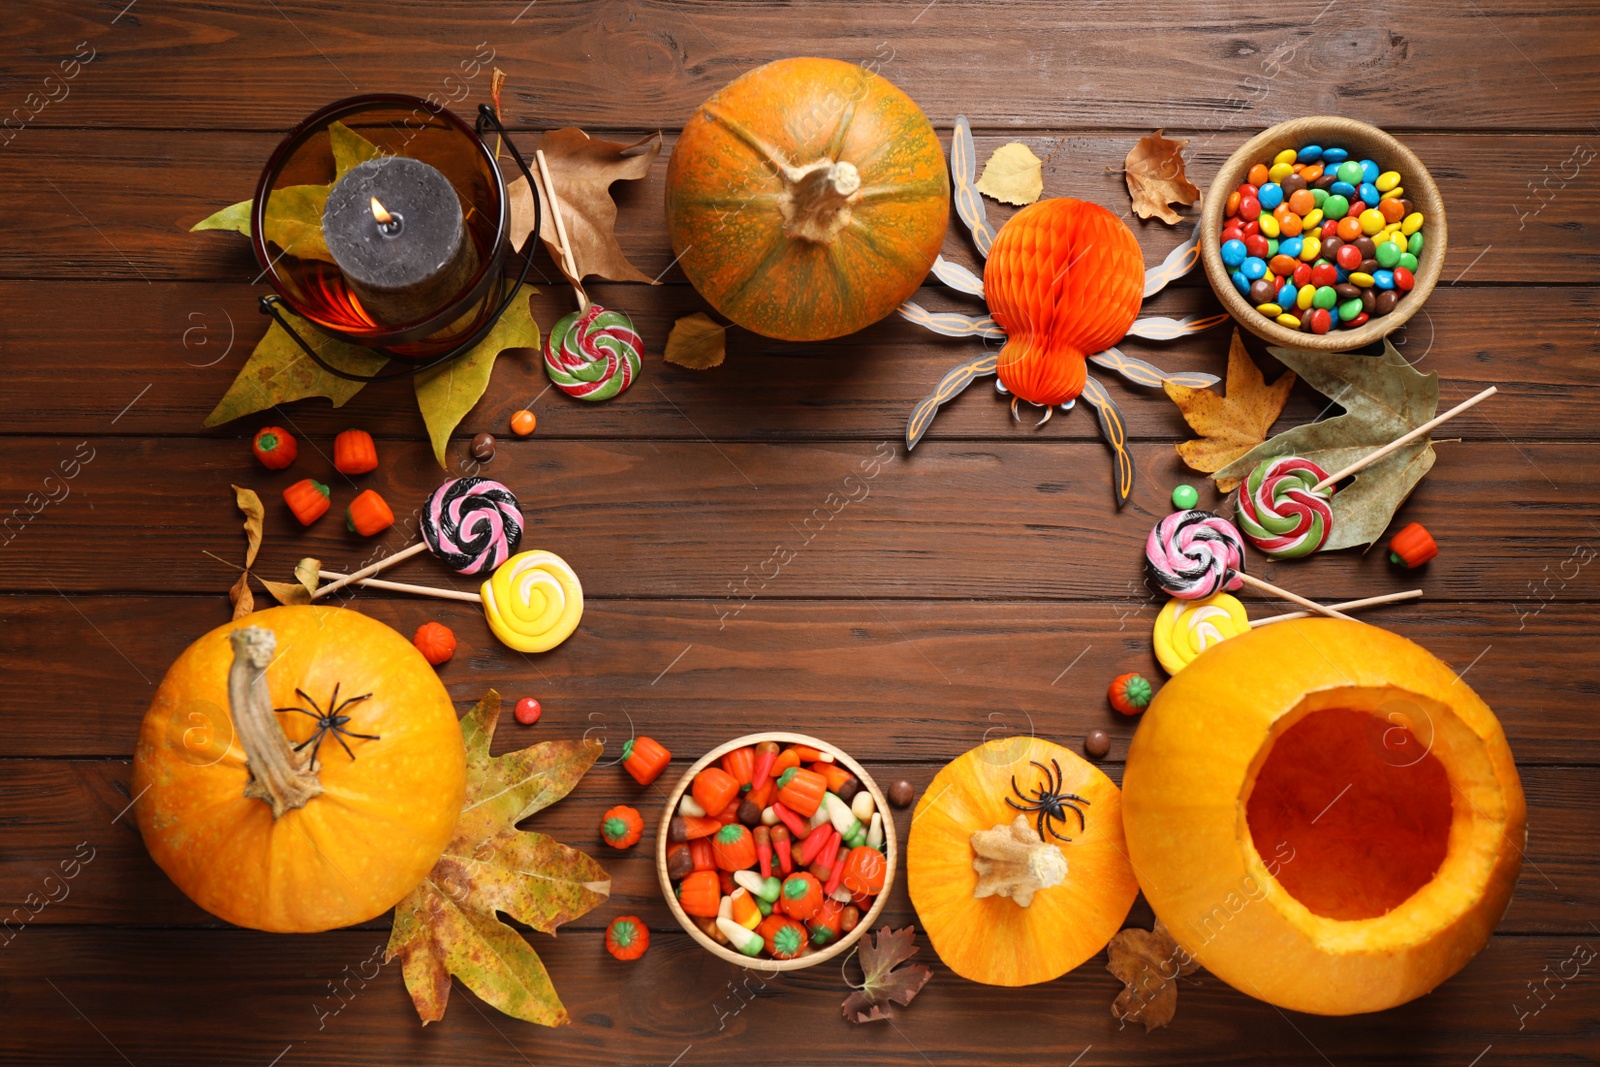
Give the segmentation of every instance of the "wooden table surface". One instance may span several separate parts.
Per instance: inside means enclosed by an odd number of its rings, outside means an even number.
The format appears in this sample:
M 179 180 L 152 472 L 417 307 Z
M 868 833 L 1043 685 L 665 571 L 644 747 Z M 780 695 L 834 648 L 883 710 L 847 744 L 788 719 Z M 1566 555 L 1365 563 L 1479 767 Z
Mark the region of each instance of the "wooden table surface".
M 1600 670 L 1595 657 L 1597 376 L 1600 372 L 1600 18 L 1594 5 L 1500 0 L 1426 5 L 1335 0 L 1097 5 L 956 0 L 711 3 L 704 0 L 315 3 L 305 0 L 46 0 L 9 9 L 0 36 L 0 193 L 0 432 L 4 433 L 0 654 L 6 696 L 0 740 L 0 916 L 0 1064 L 776 1064 L 1593 1063 L 1600 1054 L 1600 973 L 1545 983 L 1563 960 L 1600 945 Z M 980 157 L 1015 138 L 1046 158 L 1044 191 L 1128 209 L 1120 160 L 1154 126 L 1191 139 L 1189 173 L 1202 185 L 1249 134 L 1288 117 L 1332 111 L 1379 124 L 1408 141 L 1444 187 L 1452 237 L 1441 286 L 1396 342 L 1419 369 L 1439 371 L 1443 406 L 1495 383 L 1500 396 L 1453 423 L 1435 468 L 1398 515 L 1435 531 L 1443 554 L 1422 573 L 1428 599 L 1371 616 L 1460 669 L 1503 720 L 1529 795 L 1529 842 L 1517 894 L 1488 948 L 1433 995 L 1379 1015 L 1334 1020 L 1277 1011 L 1202 973 L 1183 985 L 1175 1025 L 1150 1035 L 1117 1026 L 1103 954 L 1057 982 L 1020 991 L 974 986 L 936 963 L 929 987 L 893 1024 L 847 1025 L 837 967 L 766 980 L 711 959 L 671 925 L 645 845 L 619 856 L 596 841 L 600 811 L 635 796 L 650 822 L 660 798 L 602 764 L 536 825 L 599 856 L 613 875 L 612 900 L 552 938 L 532 934 L 574 1021 L 550 1031 L 502 1017 L 457 985 L 443 1023 L 421 1027 L 394 964 L 371 974 L 389 919 L 312 937 L 271 936 L 224 926 L 189 902 L 148 859 L 129 811 L 130 753 L 154 684 L 189 641 L 227 619 L 230 571 L 202 554 L 241 555 L 230 481 L 255 487 L 269 503 L 262 573 L 284 577 L 303 554 L 350 566 L 373 551 L 330 520 L 302 532 L 274 500 L 289 480 L 328 473 L 331 435 L 354 424 L 374 432 L 385 462 L 369 483 L 407 507 L 440 480 L 408 385 L 370 386 L 341 411 L 309 400 L 208 432 L 200 424 L 263 331 L 257 266 L 237 236 L 185 231 L 217 207 L 245 198 L 281 133 L 319 106 L 361 90 L 439 94 L 465 115 L 488 97 L 489 75 L 463 78 L 462 62 L 488 57 L 508 73 L 507 120 L 525 147 L 535 131 L 572 124 L 623 140 L 661 128 L 668 146 L 645 180 L 617 190 L 621 246 L 658 287 L 597 284 L 593 296 L 632 313 L 651 350 L 640 382 L 619 400 L 588 406 L 549 392 L 535 359 L 505 357 L 450 453 L 485 428 L 503 435 L 489 473 L 520 490 L 536 544 L 562 553 L 584 578 L 588 607 L 579 633 L 552 653 L 523 658 L 495 643 L 473 607 L 362 593 L 353 603 L 405 632 L 434 616 L 454 626 L 464 647 L 441 674 L 462 709 L 489 688 L 544 701 L 539 726 L 504 725 L 495 750 L 588 732 L 616 751 L 634 729 L 671 746 L 677 771 L 719 741 L 770 723 L 807 729 L 851 750 L 880 779 L 926 785 L 940 765 L 987 737 L 1031 731 L 1075 747 L 1093 727 L 1110 730 L 1115 778 L 1133 731 L 1104 705 L 1110 675 L 1154 666 L 1138 542 L 1184 474 L 1171 447 L 1186 431 L 1169 401 L 1120 389 L 1141 481 L 1125 511 L 1112 507 L 1108 457 L 1086 412 L 1020 426 L 986 385 L 949 406 L 913 456 L 900 444 L 907 410 L 966 349 L 894 319 L 832 343 L 790 346 L 736 333 L 726 366 L 703 374 L 664 365 L 658 355 L 673 318 L 707 308 L 674 265 L 661 210 L 667 152 L 692 108 L 738 74 L 783 55 L 820 55 L 873 64 L 922 105 L 946 141 L 957 114 L 970 116 Z M 1311 596 L 1345 599 L 1409 586 L 1377 550 L 1262 568 Z M 1130 353 L 1221 373 L 1228 336 L 1217 330 L 1170 346 L 1128 343 Z M 301 436 L 302 461 L 274 475 L 249 460 L 248 435 L 271 420 Z M 620 965 L 601 948 L 605 923 L 630 911 L 657 931 L 642 962 Z M 1150 303 L 1159 315 L 1216 310 L 1199 273 Z M 1152 264 L 1190 229 L 1129 220 Z M 47 875 L 75 855 L 92 855 L 64 896 L 41 907 Z M 1298 386 L 1279 429 L 1317 417 L 1325 402 Z M 529 440 L 504 440 L 508 414 L 533 402 L 540 428 Z M 547 283 L 533 306 L 546 330 L 571 298 Z M 961 227 L 951 226 L 945 256 L 978 267 Z M 897 926 L 916 919 L 900 887 L 886 913 Z M 844 476 L 879 459 L 864 496 Z M 963 304 L 931 286 L 918 298 L 943 309 Z M 440 569 L 418 560 L 402 570 L 435 581 Z M 46 82 L 75 53 L 76 77 Z

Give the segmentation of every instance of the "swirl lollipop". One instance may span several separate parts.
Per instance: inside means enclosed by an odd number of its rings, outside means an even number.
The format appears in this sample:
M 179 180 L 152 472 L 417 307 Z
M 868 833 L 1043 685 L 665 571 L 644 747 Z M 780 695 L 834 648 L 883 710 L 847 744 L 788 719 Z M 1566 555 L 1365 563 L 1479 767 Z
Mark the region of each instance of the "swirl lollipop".
M 545 651 L 561 643 L 576 629 L 583 612 L 582 585 L 570 566 L 560 557 L 545 551 L 528 551 L 514 556 L 499 568 L 481 587 L 482 603 L 486 619 L 495 636 L 511 648 L 528 653 Z
M 1299 558 L 1311 554 L 1325 543 L 1332 526 L 1331 487 L 1319 491 L 1316 487 L 1327 479 L 1327 473 L 1315 463 L 1302 457 L 1291 456 L 1263 461 L 1255 467 L 1238 490 L 1238 527 L 1249 542 L 1273 559 Z
M 1171 599 L 1159 613 L 1152 632 L 1152 643 L 1159 661 L 1168 674 L 1175 674 L 1202 652 L 1213 645 L 1250 629 L 1250 622 L 1242 604 L 1229 593 L 1220 592 L 1201 600 Z
M 628 389 L 639 372 L 642 341 L 627 315 L 590 303 L 585 310 L 570 313 L 557 321 L 546 340 L 544 356 L 546 370 L 553 384 L 565 394 L 589 401 L 599 401 L 611 398 Z
M 420 519 L 421 530 L 427 547 L 442 561 L 460 573 L 469 575 L 492 570 L 502 564 L 516 551 L 522 536 L 523 517 L 515 494 L 503 484 L 487 478 L 467 477 L 444 482 L 429 498 Z
M 1146 541 L 1146 563 L 1150 578 L 1171 596 L 1187 600 L 1202 599 L 1223 590 L 1236 590 L 1245 584 L 1318 613 L 1348 620 L 1349 616 L 1244 573 L 1244 544 L 1237 529 L 1230 522 L 1211 512 L 1200 510 L 1175 512 L 1161 520 L 1152 530 Z

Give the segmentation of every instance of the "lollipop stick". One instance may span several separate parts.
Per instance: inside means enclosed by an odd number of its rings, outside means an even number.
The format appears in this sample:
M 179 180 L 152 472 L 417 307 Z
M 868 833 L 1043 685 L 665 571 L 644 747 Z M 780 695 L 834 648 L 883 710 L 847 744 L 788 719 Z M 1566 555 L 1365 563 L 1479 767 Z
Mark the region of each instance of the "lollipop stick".
M 1351 610 L 1417 598 L 1423 596 L 1423 589 L 1414 589 L 1407 591 L 1392 593 L 1334 604 L 1329 607 L 1338 610 Z M 1310 612 L 1292 612 L 1250 621 L 1250 627 L 1254 628 L 1269 624 L 1308 617 Z
M 1235 570 L 1230 573 L 1257 590 L 1282 598 L 1316 613 L 1349 621 L 1356 621 L 1335 609 L 1310 600 L 1243 572 Z
M 347 576 L 341 576 L 335 581 L 320 587 L 310 595 L 314 601 L 351 583 L 367 577 L 419 553 L 427 548 L 425 540 L 419 542 L 363 568 Z
M 571 281 L 579 301 L 580 311 L 586 311 L 589 304 L 586 294 L 579 284 L 577 269 L 564 223 L 560 202 L 554 187 L 544 154 L 541 150 L 536 150 L 536 161 L 547 196 L 561 248 L 565 270 Z
M 1323 492 L 1341 480 L 1379 460 L 1441 424 L 1481 402 L 1497 392 L 1497 387 L 1491 386 L 1473 397 L 1418 427 L 1353 464 L 1326 477 L 1312 488 L 1313 493 Z
M 331 588 L 352 581 L 363 586 L 394 591 L 414 593 L 420 595 L 476 603 L 482 603 L 480 594 L 367 578 L 358 579 L 355 575 L 347 575 L 321 570 L 318 578 L 331 578 L 339 580 L 326 588 Z

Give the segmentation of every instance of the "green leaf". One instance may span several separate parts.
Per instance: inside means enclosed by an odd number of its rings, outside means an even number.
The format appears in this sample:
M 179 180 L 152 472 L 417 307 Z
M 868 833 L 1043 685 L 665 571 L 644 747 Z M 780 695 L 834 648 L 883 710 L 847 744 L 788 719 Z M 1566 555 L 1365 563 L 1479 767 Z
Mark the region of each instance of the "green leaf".
M 233 230 L 249 237 L 251 212 L 253 201 L 247 200 L 229 206 L 216 212 L 192 226 L 190 232 L 206 230 Z
M 329 397 L 334 407 L 342 407 L 366 383 L 346 380 L 321 369 L 276 322 L 272 323 L 215 409 L 208 415 L 203 425 L 213 427 L 281 403 L 313 396 Z M 354 374 L 373 375 L 386 364 L 387 358 L 366 349 L 335 340 L 317 330 L 306 321 L 284 311 L 298 333 L 331 364 Z
M 446 454 L 450 435 L 486 391 L 497 358 L 501 351 L 512 348 L 539 348 L 540 333 L 529 308 L 529 298 L 536 289 L 524 285 L 486 338 L 466 354 L 439 367 L 416 376 L 414 380 L 418 403 L 432 442 L 435 456 L 440 466 L 448 469 Z
M 1383 354 L 1377 357 L 1274 348 L 1268 350 L 1302 379 L 1345 409 L 1344 415 L 1293 428 L 1266 441 L 1215 473 L 1216 479 L 1244 479 L 1261 460 L 1294 455 L 1311 460 L 1330 473 L 1346 467 L 1432 418 L 1438 409 L 1438 374 L 1418 374 L 1386 339 Z M 1423 435 L 1356 474 L 1352 482 L 1331 496 L 1332 526 L 1321 552 L 1368 545 L 1380 539 L 1393 515 L 1436 460 L 1429 435 Z

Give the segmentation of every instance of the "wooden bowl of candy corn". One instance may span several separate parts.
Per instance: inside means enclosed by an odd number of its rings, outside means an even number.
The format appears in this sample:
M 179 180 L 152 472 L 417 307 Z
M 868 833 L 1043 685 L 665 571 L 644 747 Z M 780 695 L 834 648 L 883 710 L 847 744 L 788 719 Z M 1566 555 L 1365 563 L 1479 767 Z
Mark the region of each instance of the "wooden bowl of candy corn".
M 1226 160 L 1208 190 L 1200 224 L 1202 258 L 1210 284 L 1237 322 L 1274 345 L 1340 353 L 1372 344 L 1405 323 L 1421 307 L 1439 279 L 1447 246 L 1446 216 L 1439 189 L 1420 159 L 1398 140 L 1374 126 L 1338 116 L 1313 116 L 1277 124 L 1252 138 Z M 1324 211 L 1330 200 L 1344 210 Z
M 737 738 L 712 750 L 690 767 L 670 793 L 657 833 L 656 870 L 667 905 L 684 930 L 706 950 L 729 963 L 788 971 L 808 968 L 847 953 L 879 916 L 897 877 L 898 845 L 889 801 L 864 769 L 841 750 L 812 736 L 785 732 L 761 732 Z M 737 809 L 747 803 L 761 812 L 740 820 Z M 724 801 L 717 814 L 700 801 Z

